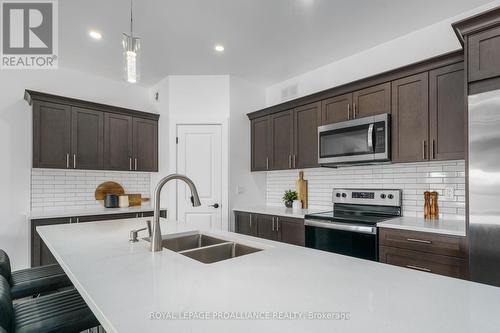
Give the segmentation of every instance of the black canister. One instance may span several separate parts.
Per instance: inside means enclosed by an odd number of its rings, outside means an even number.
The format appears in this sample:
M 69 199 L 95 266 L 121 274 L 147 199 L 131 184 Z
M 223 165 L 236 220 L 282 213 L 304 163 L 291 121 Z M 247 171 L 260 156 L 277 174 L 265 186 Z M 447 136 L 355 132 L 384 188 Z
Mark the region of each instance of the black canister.
M 118 208 L 119 206 L 119 199 L 117 195 L 110 194 L 106 194 L 104 200 L 104 204 L 105 208 Z

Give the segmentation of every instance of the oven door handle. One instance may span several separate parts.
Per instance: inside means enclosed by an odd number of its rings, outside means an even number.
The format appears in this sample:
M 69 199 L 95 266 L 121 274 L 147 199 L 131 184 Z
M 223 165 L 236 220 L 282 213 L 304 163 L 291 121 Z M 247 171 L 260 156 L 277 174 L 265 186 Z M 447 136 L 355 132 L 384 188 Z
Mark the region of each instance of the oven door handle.
M 354 225 L 343 223 L 327 222 L 316 220 L 312 220 L 308 219 L 303 223 L 307 226 L 322 228 L 353 232 L 358 233 L 376 235 L 377 233 L 377 227 L 365 226 Z
M 374 148 L 373 135 L 374 125 L 373 123 L 369 125 L 367 137 L 368 147 L 370 152 L 372 152 L 374 151 L 373 146 Z

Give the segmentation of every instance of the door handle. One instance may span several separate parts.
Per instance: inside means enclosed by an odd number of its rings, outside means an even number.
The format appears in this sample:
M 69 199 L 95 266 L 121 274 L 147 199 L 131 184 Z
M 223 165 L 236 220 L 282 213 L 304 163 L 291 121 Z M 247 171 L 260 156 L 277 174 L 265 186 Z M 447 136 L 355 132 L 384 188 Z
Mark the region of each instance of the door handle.
M 129 170 L 132 170 L 132 159 L 133 158 L 129 157 Z
M 348 120 L 350 120 L 350 105 L 348 102 L 347 109 Z
M 292 167 L 292 156 L 293 155 L 289 154 L 289 162 L 288 160 L 289 164 L 288 162 L 289 166 L 289 169 L 293 168 Z
M 135 171 L 137 171 L 138 167 L 138 161 L 136 157 L 135 159 Z
M 69 158 L 69 153 L 67 153 L 66 156 L 66 167 L 69 168 L 70 168 L 69 163 L 70 163 L 69 160 L 70 156 Z
M 279 231 L 279 217 L 276 217 L 276 231 Z
M 73 168 L 77 169 L 76 168 L 76 154 L 73 154 Z
M 275 229 L 274 226 L 274 222 L 275 218 L 273 216 L 272 218 L 272 229 L 273 233 Z
M 367 138 L 368 143 L 368 147 L 370 151 L 373 151 L 373 135 L 374 125 L 373 123 L 369 125 L 368 133 Z
M 356 112 L 356 103 L 353 103 L 353 119 L 355 119 L 357 117 Z
M 216 208 L 216 209 L 220 207 L 221 206 L 217 203 L 216 203 L 212 205 L 209 205 L 209 207 L 211 207 Z

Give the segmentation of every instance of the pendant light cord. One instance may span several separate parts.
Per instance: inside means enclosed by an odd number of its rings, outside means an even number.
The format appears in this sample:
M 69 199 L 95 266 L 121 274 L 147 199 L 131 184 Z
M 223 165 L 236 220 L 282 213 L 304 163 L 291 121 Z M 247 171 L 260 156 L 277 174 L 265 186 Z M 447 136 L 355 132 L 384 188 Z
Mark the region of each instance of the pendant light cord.
M 130 26 L 131 36 L 133 36 L 133 0 L 131 0 L 130 3 L 131 3 L 130 8 Z

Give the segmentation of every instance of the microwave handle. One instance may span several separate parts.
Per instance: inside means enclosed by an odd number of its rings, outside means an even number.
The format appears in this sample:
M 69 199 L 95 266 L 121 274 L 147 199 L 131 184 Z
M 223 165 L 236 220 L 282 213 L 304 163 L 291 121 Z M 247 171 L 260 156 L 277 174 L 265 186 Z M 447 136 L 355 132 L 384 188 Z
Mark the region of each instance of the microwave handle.
M 368 145 L 370 151 L 371 151 L 375 150 L 372 148 L 374 147 L 373 136 L 374 125 L 373 123 L 369 125 L 367 137 Z

